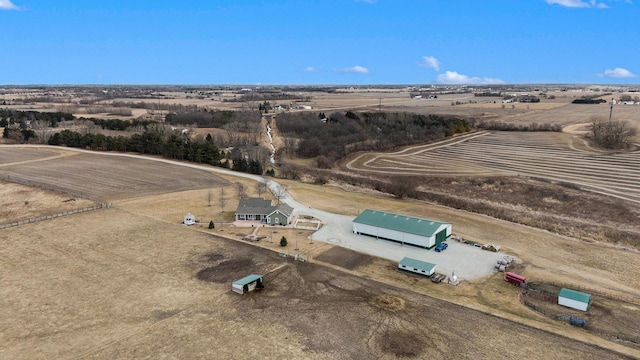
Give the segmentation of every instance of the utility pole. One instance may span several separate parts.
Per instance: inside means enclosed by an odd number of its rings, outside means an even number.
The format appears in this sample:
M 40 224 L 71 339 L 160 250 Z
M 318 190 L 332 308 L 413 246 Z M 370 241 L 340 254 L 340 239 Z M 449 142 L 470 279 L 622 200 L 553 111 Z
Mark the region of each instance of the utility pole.
M 610 123 L 612 120 L 612 113 L 614 100 L 613 97 L 610 103 Z

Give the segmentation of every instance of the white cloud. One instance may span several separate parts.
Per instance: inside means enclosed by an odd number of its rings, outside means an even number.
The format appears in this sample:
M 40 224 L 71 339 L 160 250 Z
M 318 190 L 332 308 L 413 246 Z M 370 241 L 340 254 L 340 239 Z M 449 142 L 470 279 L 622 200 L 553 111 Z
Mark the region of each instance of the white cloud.
M 435 57 L 431 56 L 423 56 L 423 60 L 417 65 L 424 67 L 435 69 L 433 70 L 438 71 L 440 70 L 440 64 L 438 60 Z
M 305 72 L 318 72 L 319 70 L 320 69 L 310 66 L 309 66 L 304 69 Z
M 345 68 L 338 70 L 339 72 L 358 73 L 365 74 L 369 73 L 369 70 L 367 68 L 360 66 L 356 65 L 356 66 Z
M 574 8 L 609 8 L 610 6 L 604 2 L 599 2 L 596 0 L 546 0 L 546 3 L 552 5 L 557 5 L 565 7 Z M 631 3 L 631 0 L 623 0 L 627 3 Z M 609 0 L 609 2 L 614 1 L 621 1 L 619 0 Z
M 599 74 L 600 77 L 623 78 L 634 78 L 638 76 L 628 70 L 623 68 L 616 68 L 612 70 L 610 69 L 606 69 L 603 74 Z
M 466 75 L 457 73 L 456 71 L 447 71 L 443 74 L 438 75 L 437 79 L 438 83 L 447 84 L 504 84 L 505 82 L 500 79 L 484 77 L 470 77 Z
M 0 0 L 0 10 L 19 10 L 19 7 L 14 4 L 13 4 L 11 0 Z

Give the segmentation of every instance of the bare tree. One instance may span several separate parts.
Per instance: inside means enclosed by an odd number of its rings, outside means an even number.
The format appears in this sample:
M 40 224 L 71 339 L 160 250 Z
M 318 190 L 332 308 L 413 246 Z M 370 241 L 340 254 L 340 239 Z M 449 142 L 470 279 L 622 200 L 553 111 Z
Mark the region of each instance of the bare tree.
M 267 186 L 266 185 L 266 180 L 263 176 L 263 179 L 257 182 L 256 185 L 256 192 L 258 193 L 258 197 L 262 197 L 262 193 L 266 191 Z
M 279 205 L 281 203 L 281 199 L 285 196 L 287 192 L 284 186 L 280 185 L 276 187 L 276 188 L 273 192 L 273 194 L 275 197 Z
M 227 200 L 225 196 L 225 189 L 226 188 L 222 187 L 220 189 L 220 196 L 219 200 L 221 208 L 221 212 L 224 212 L 224 208 L 227 202 Z
M 208 207 L 212 206 L 211 205 L 212 195 L 212 191 L 210 190 L 208 190 L 207 195 Z
M 238 196 L 240 199 L 248 197 L 245 191 L 244 184 L 240 182 L 238 182 L 236 183 Z
M 607 121 L 600 118 L 593 118 L 591 126 L 591 134 L 594 141 L 604 147 L 612 149 L 623 149 L 628 148 L 631 144 L 631 140 L 636 134 L 636 129 L 630 127 L 627 122 L 611 120 Z

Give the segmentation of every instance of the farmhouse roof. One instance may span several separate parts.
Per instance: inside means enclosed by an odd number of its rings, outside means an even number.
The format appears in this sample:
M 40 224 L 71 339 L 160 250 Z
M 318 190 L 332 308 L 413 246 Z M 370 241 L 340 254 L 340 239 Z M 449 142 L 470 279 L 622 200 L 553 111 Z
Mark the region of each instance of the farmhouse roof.
M 429 237 L 434 236 L 441 226 L 451 224 L 422 218 L 421 218 L 375 210 L 366 209 L 352 221 L 352 222 L 368 225 L 375 226 L 398 231 L 413 234 Z
M 560 289 L 559 297 L 565 298 L 573 300 L 584 303 L 589 303 L 591 296 L 591 294 L 589 294 L 569 289 L 565 288 Z
M 268 200 L 260 198 L 245 198 L 240 200 L 237 208 L 236 213 L 245 214 L 256 214 L 267 215 L 274 211 L 274 206 L 272 200 Z
M 436 265 L 431 263 L 422 261 L 415 259 L 407 257 L 405 257 L 398 263 L 407 267 L 430 271 L 434 269 Z
M 233 285 L 238 285 L 242 286 L 247 285 L 253 282 L 262 278 L 264 276 L 260 275 L 252 274 L 253 275 L 249 275 L 241 279 L 234 282 L 233 281 Z
M 269 214 L 270 216 L 273 212 L 278 211 L 288 217 L 290 217 L 293 211 L 293 208 L 290 206 L 286 204 L 282 204 L 273 209 L 273 211 Z

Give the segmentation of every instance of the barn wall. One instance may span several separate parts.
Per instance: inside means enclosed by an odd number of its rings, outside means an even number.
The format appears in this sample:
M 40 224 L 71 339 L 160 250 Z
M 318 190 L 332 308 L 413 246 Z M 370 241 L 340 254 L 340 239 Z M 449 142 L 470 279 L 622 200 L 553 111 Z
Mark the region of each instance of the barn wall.
M 404 233 L 397 231 L 378 227 L 378 236 L 393 240 L 400 241 L 404 241 Z
M 357 223 L 353 223 L 353 232 L 370 236 L 383 238 L 414 245 L 429 248 L 435 246 L 435 237 L 430 238 L 418 235 L 410 234 L 394 230 L 386 229 L 370 225 Z
M 435 245 L 435 238 L 430 238 L 418 235 L 405 233 L 404 236 L 404 242 L 407 243 L 420 246 L 429 248 Z
M 378 228 L 374 226 L 363 224 L 353 223 L 354 228 L 354 232 L 361 233 L 359 234 L 364 234 L 374 236 L 378 236 Z
M 558 304 L 561 305 L 569 307 L 575 309 L 585 311 L 587 311 L 588 304 L 571 299 L 566 298 L 562 297 L 558 297 Z
M 430 270 L 424 269 L 420 269 L 416 270 L 412 267 L 407 266 L 399 264 L 398 268 L 404 270 L 416 273 L 421 275 L 430 276 L 435 272 L 435 268 Z M 421 271 L 424 270 L 424 272 Z

